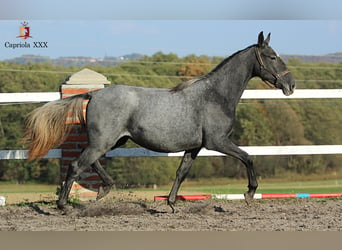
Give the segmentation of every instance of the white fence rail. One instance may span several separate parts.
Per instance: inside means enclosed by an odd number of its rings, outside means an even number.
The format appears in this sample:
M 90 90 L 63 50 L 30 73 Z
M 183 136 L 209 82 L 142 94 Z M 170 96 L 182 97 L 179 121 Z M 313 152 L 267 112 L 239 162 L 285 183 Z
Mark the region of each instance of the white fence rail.
M 4 104 L 27 103 L 33 103 L 48 102 L 60 99 L 62 97 L 61 96 L 60 92 L 27 92 L 25 93 L 0 93 L 0 104 Z
M 283 95 L 282 90 L 271 89 L 269 90 L 245 90 L 241 98 L 242 99 L 302 99 L 333 98 L 342 98 L 342 89 L 297 89 L 291 96 L 287 96 Z M 0 93 L 0 104 L 23 103 L 30 103 L 47 102 L 56 100 L 60 99 L 60 92 L 27 92 L 25 93 Z
M 240 147 L 251 155 L 301 155 L 324 154 L 342 154 L 342 145 L 302 145 L 298 146 L 252 146 Z M 292 99 L 333 98 L 342 98 L 342 89 L 297 89 L 292 96 L 284 96 L 280 90 L 245 90 L 241 98 L 242 99 Z M 55 92 L 35 93 L 0 93 L 0 104 L 32 103 L 47 102 L 60 99 L 60 92 Z M 106 157 L 145 157 L 164 156 L 175 157 L 182 156 L 184 152 L 172 153 L 160 153 L 141 148 L 119 148 L 106 153 Z M 21 159 L 27 159 L 27 150 L 0 150 L 0 160 Z M 61 149 L 53 149 L 43 158 L 61 158 Z M 199 156 L 224 156 L 220 153 L 203 149 L 199 154 Z
M 277 155 L 312 155 L 317 154 L 321 155 L 326 154 L 342 154 L 342 145 L 305 145 L 301 146 L 241 146 L 240 148 L 244 150 L 251 155 L 262 155 L 266 156 Z M 119 148 L 114 150 L 107 152 L 105 156 L 109 158 L 114 157 L 166 157 L 176 157 L 183 156 L 184 152 L 170 153 L 161 153 L 153 151 L 143 148 Z M 27 159 L 27 150 L 0 150 L 0 159 L 6 160 L 17 159 L 15 160 Z M 51 149 L 48 153 L 44 158 L 62 158 L 61 149 Z M 225 156 L 224 154 L 214 151 L 202 149 L 198 156 Z

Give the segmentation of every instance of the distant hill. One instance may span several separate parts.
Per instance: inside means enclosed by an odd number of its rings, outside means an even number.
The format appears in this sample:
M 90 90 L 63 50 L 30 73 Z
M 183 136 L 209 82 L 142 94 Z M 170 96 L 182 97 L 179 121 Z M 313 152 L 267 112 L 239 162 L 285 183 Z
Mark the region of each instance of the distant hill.
M 110 66 L 114 66 L 123 62 L 130 60 L 137 60 L 143 57 L 143 55 L 138 53 L 133 53 L 131 54 L 125 55 L 117 57 L 107 56 L 103 58 L 96 58 L 79 56 L 61 57 L 54 59 L 45 56 L 33 55 L 24 55 L 16 58 L 5 60 L 6 62 L 11 63 L 23 64 L 32 63 L 49 63 L 57 65 L 66 66 L 82 66 L 93 65 Z M 320 55 L 280 55 L 286 62 L 290 59 L 297 59 L 303 62 L 317 62 L 338 63 L 342 63 L 342 53 L 332 53 L 334 54 Z
M 68 66 L 82 66 L 93 65 L 110 66 L 114 66 L 120 63 L 130 60 L 137 60 L 143 57 L 143 55 L 136 53 L 125 55 L 117 57 L 112 57 L 96 58 L 79 56 L 61 57 L 54 59 L 45 56 L 33 55 L 24 55 L 16 58 L 5 60 L 6 62 L 11 63 L 23 64 L 32 63 L 50 63 L 55 65 Z
M 298 59 L 303 62 L 318 62 L 337 63 L 341 63 L 342 61 L 342 53 L 332 53 L 334 54 L 320 55 L 282 55 L 281 57 L 286 61 L 293 58 Z

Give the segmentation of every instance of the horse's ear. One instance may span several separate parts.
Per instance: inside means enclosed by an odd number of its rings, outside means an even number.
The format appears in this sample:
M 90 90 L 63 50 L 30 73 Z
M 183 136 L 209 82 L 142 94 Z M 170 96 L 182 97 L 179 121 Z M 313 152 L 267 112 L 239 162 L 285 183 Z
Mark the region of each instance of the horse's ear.
M 264 36 L 262 31 L 261 31 L 258 36 L 258 46 L 261 47 L 262 47 L 269 44 L 270 40 L 271 33 L 270 32 L 265 40 L 264 37 Z
M 264 44 L 264 38 L 263 31 L 261 31 L 258 36 L 258 46 L 263 46 Z
M 270 38 L 271 34 L 270 32 L 264 42 L 267 46 L 268 45 L 270 41 Z

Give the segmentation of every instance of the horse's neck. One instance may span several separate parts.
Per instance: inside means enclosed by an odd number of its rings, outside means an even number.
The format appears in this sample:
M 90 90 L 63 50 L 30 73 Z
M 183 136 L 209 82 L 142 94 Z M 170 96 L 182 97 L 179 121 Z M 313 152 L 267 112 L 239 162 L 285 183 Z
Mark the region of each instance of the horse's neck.
M 216 71 L 209 74 L 209 78 L 211 85 L 212 90 L 215 90 L 221 97 L 226 99 L 230 103 L 238 103 L 242 94 L 246 87 L 249 80 L 253 77 L 254 67 L 256 59 L 255 57 L 253 48 L 252 47 L 239 52 L 235 55 L 230 58 L 225 64 Z

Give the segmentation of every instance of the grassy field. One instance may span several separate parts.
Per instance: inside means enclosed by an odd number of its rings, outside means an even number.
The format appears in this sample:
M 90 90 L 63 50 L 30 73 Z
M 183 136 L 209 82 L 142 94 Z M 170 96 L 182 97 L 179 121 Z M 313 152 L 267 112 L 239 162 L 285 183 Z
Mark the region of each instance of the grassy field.
M 256 193 L 300 193 L 304 192 L 313 193 L 338 192 L 342 192 L 342 181 L 334 180 L 327 180 L 323 181 L 317 181 L 295 182 L 265 182 L 259 183 L 259 187 Z M 194 186 L 184 187 L 183 190 L 195 191 L 199 191 L 204 193 L 215 194 L 220 194 L 224 193 L 229 194 L 235 194 L 244 193 L 247 189 L 247 182 L 234 183 L 223 185 L 216 185 L 198 186 Z
M 324 180 L 302 181 L 293 181 L 265 180 L 259 181 L 258 193 L 289 193 L 308 192 L 312 193 L 325 192 L 342 192 L 342 180 L 336 180 Z M 220 193 L 242 193 L 246 191 L 247 187 L 247 180 L 237 180 L 218 179 L 211 181 L 206 180 L 204 181 L 185 181 L 181 187 L 181 191 L 201 192 L 209 194 Z M 30 184 L 16 184 L 0 183 L 0 195 L 14 193 L 55 193 L 58 185 Z M 139 189 L 127 189 L 127 191 L 137 191 L 135 192 L 144 191 L 163 191 L 167 192 L 171 188 L 171 184 L 169 185 L 160 187 L 156 189 L 149 189 L 145 188 Z M 124 189 L 119 191 L 125 191 Z
M 342 192 L 342 180 L 338 179 L 328 180 L 291 181 L 271 180 L 259 180 L 259 187 L 256 193 L 317 193 Z M 12 184 L 0 183 L 0 196 L 4 196 L 7 197 L 7 204 L 14 204 L 26 201 L 50 200 L 53 201 L 57 199 L 56 193 L 57 185 L 29 184 Z M 222 178 L 221 179 L 194 181 L 185 181 L 181 187 L 179 194 L 239 194 L 244 193 L 247 189 L 247 180 L 231 180 Z M 112 190 L 111 195 L 115 197 L 116 194 L 130 193 L 134 192 L 137 196 L 137 197 L 151 199 L 156 195 L 166 195 L 170 192 L 171 184 L 170 185 L 159 187 L 155 189 L 150 188 L 117 190 Z
M 35 193 L 33 192 L 42 193 L 47 193 L 56 192 L 57 185 L 34 184 L 15 184 L 1 183 L 0 181 L 0 196 L 1 194 L 20 193 Z

